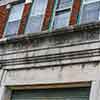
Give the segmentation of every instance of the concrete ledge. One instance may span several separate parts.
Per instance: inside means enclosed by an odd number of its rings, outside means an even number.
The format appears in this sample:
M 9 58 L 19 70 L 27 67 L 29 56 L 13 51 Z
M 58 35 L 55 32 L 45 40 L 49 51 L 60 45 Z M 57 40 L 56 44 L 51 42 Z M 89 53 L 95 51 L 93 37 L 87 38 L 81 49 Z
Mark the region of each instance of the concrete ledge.
M 72 34 L 76 34 L 77 36 L 77 32 L 80 32 L 82 34 L 84 32 L 86 32 L 88 35 L 89 32 L 98 30 L 100 27 L 100 22 L 94 22 L 92 23 L 82 24 L 78 25 L 70 26 L 64 28 L 53 30 L 50 32 L 46 31 L 35 33 L 24 34 L 22 35 L 12 36 L 6 37 L 2 39 L 0 39 L 0 44 L 11 43 L 13 43 L 17 42 L 30 40 L 40 38 L 53 36 L 57 35 L 56 36 L 58 35 L 62 35 L 67 34 L 65 35 Z

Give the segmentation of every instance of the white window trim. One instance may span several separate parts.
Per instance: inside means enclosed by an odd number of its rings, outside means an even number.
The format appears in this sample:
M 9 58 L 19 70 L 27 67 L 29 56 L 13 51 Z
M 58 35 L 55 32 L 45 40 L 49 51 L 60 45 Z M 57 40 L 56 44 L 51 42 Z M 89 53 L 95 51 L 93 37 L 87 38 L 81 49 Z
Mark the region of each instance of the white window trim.
M 32 0 L 26 0 L 25 3 L 27 4 L 28 3 L 32 3 Z
M 95 0 L 87 1 L 83 0 L 83 5 L 86 4 L 92 3 L 100 1 L 100 0 L 97 0 L 93 1 Z
M 70 7 L 65 7 L 60 9 L 56 9 L 56 12 L 62 11 L 67 9 L 71 9 L 71 5 Z
M 44 13 L 42 19 L 40 26 L 41 24 L 41 32 L 42 30 L 43 24 L 45 16 L 47 5 L 48 7 L 48 0 L 47 0 Z

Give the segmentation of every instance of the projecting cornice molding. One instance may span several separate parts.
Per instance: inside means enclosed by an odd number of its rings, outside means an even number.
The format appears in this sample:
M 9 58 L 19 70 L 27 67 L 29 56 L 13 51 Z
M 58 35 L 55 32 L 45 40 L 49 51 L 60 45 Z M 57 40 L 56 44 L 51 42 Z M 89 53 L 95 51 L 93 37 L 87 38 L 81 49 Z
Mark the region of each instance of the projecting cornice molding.
M 62 29 L 58 30 L 54 30 L 51 32 L 43 32 L 30 34 L 24 35 L 20 35 L 18 36 L 5 38 L 0 40 L 0 63 L 3 67 L 7 69 L 25 68 L 36 67 L 34 68 L 41 67 L 60 66 L 70 64 L 81 63 L 96 62 L 100 61 L 100 22 L 96 23 L 93 23 L 81 25 L 72 26 Z
M 18 49 L 14 50 L 14 48 L 13 48 L 9 50 L 7 50 L 7 49 L 2 52 L 2 54 L 0 54 L 0 58 L 3 60 L 0 60 L 1 64 L 3 64 L 2 66 L 6 69 L 19 69 L 32 68 L 30 67 L 34 68 L 51 67 L 68 65 L 75 64 L 80 63 L 78 64 L 84 63 L 99 62 L 100 60 L 100 41 L 92 41 L 94 42 L 89 42 L 77 44 L 69 45 L 55 46 L 55 47 L 35 49 L 34 47 L 24 48 L 25 47 L 21 47 L 25 49 L 21 49 L 17 47 L 16 48 Z

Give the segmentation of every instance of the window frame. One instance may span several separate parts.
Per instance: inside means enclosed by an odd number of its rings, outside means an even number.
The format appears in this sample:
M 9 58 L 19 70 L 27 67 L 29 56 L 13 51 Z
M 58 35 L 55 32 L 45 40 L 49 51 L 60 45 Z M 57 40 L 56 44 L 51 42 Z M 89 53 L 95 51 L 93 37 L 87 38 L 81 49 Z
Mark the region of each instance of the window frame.
M 22 18 L 23 12 L 24 11 L 24 6 L 25 5 L 24 2 L 16 3 L 15 4 L 10 4 L 10 11 L 9 12 L 8 18 L 4 29 L 4 34 L 3 34 L 3 37 L 16 36 L 18 34 L 14 33 L 14 34 L 11 34 L 11 35 L 7 34 L 6 30 L 9 23 L 10 14 L 10 16 L 13 6 L 16 6 L 16 5 L 23 4 L 23 8 L 22 8 L 22 15 L 21 15 L 21 18 Z M 20 23 L 21 23 L 21 19 L 20 20 L 17 20 L 17 21 L 20 21 L 19 23 L 18 28 L 19 29 L 20 26 Z M 11 21 L 11 22 L 14 22 L 14 21 Z M 16 20 L 15 21 L 16 21 Z M 18 32 L 18 31 L 17 32 Z
M 35 0 L 32 0 L 32 2 L 31 7 L 29 12 L 28 19 L 25 26 L 24 33 L 27 34 L 37 33 L 39 32 L 35 32 L 29 33 L 31 32 L 26 32 L 26 28 L 28 23 L 28 21 L 30 17 L 30 15 L 32 17 L 36 17 L 36 15 L 34 16 L 32 16 L 31 15 L 33 5 L 34 6 L 35 6 L 35 2 L 34 4 Z M 48 4 L 48 0 L 47 0 L 46 4 L 47 2 L 47 4 L 44 11 L 44 14 L 41 14 L 38 16 L 42 15 L 42 19 L 40 25 L 41 32 L 42 30 L 43 24 L 45 16 L 46 10 Z
M 67 7 L 68 6 L 61 8 L 57 8 L 56 6 L 56 11 L 62 10 L 65 10 L 70 9 L 73 3 L 73 0 L 72 1 L 71 5 Z M 57 0 L 57 7 L 58 5 L 59 0 Z M 58 9 L 59 10 L 57 10 L 57 9 Z
M 68 9 L 70 9 L 70 13 L 68 27 L 70 23 L 70 19 L 73 5 L 74 1 L 75 0 L 72 0 L 72 2 L 71 6 L 65 7 L 61 9 L 58 9 L 57 11 L 57 6 L 59 1 L 57 0 L 55 0 L 54 8 L 52 13 L 51 22 L 49 26 L 49 31 L 53 30 L 57 30 L 53 28 L 54 20 L 55 20 L 56 12 L 57 12 L 61 11 L 59 12 L 66 10 L 66 13 Z M 62 28 L 58 28 L 56 29 L 60 29 Z M 67 23 L 66 26 L 67 28 Z M 63 26 L 63 28 L 64 28 L 64 27 Z
M 78 24 L 83 24 L 82 21 L 82 17 L 84 5 L 86 5 L 97 2 L 100 2 L 100 0 L 94 0 L 96 1 L 92 0 L 88 0 L 88 1 L 83 0 L 81 4 L 79 16 L 79 19 Z M 90 23 L 92 22 L 88 22 L 86 23 Z M 85 24 L 85 23 L 84 22 L 84 24 Z
M 91 92 L 91 87 L 93 87 L 93 85 L 92 81 L 84 81 L 82 82 L 71 82 L 65 83 L 67 82 L 63 83 L 55 83 L 57 84 L 54 83 L 50 84 L 52 83 L 48 84 L 44 83 L 46 84 L 40 84 L 28 85 L 30 84 L 23 86 L 19 85 L 15 85 L 3 87 L 4 91 L 5 89 L 4 94 L 5 94 L 4 98 L 8 98 L 6 99 L 11 100 L 12 96 L 12 91 L 14 91 L 18 90 L 16 91 L 25 90 L 40 89 L 53 89 L 68 88 L 80 88 L 78 87 L 83 88 L 85 87 L 90 88 L 90 92 L 89 90 L 90 94 L 89 92 L 90 95 L 92 91 Z

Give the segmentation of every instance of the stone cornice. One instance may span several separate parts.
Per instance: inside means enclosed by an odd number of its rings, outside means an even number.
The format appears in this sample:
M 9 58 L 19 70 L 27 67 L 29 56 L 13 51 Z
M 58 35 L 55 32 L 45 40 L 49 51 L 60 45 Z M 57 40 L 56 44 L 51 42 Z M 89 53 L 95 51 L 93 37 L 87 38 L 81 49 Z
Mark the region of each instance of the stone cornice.
M 16 51 L 18 50 L 14 51 L 12 48 L 12 51 L 7 51 L 2 54 L 0 54 L 0 56 L 2 60 L 0 60 L 1 65 L 4 66 L 5 69 L 15 69 L 32 68 L 30 67 L 34 68 L 38 68 L 49 67 L 61 66 L 71 64 L 83 63 L 96 62 L 100 61 L 100 41 L 96 42 L 95 40 L 94 44 L 92 41 L 89 45 L 88 43 L 69 46 L 65 45 L 67 46 L 62 46 L 50 48 L 32 49 L 33 48 L 29 49 L 25 49 L 21 51 Z

